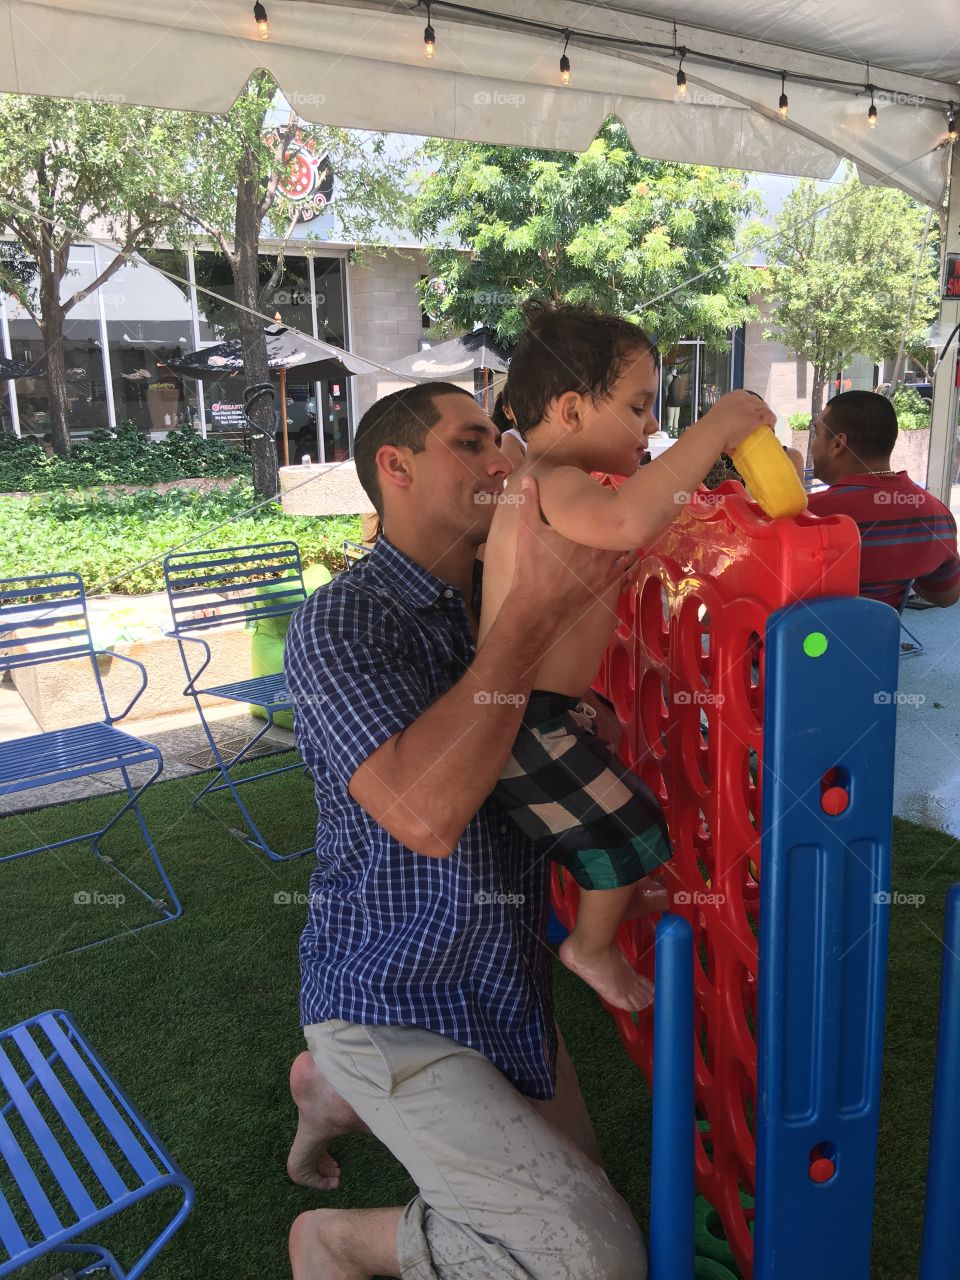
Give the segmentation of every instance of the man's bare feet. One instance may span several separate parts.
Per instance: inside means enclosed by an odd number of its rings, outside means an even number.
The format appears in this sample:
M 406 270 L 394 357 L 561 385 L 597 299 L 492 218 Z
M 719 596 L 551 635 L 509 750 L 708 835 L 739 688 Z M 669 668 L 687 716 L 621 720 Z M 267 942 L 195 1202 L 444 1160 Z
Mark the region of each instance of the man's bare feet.
M 289 1248 L 293 1280 L 369 1280 L 373 1275 L 398 1277 L 400 1273 L 396 1255 L 396 1233 L 402 1209 L 370 1210 L 314 1210 L 299 1215 L 290 1231 Z
M 290 1090 L 299 1110 L 298 1129 L 287 1160 L 287 1174 L 295 1183 L 325 1191 L 338 1189 L 340 1181 L 340 1166 L 327 1150 L 328 1144 L 336 1138 L 351 1132 L 370 1132 L 350 1106 L 323 1078 L 308 1052 L 304 1051 L 295 1059 L 290 1072 Z
M 614 946 L 593 952 L 585 952 L 578 945 L 575 934 L 571 934 L 560 946 L 559 957 L 562 963 L 586 982 L 609 1004 L 631 1012 L 643 1009 L 653 1002 L 653 984 L 633 970 L 621 952 Z

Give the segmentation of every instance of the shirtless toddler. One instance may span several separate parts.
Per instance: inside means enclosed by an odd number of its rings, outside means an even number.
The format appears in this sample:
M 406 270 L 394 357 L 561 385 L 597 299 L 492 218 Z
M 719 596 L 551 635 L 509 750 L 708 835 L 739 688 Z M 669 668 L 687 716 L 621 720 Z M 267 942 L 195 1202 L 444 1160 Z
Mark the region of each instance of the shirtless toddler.
M 528 446 L 525 459 L 509 477 L 495 513 L 485 551 L 480 641 L 491 627 L 508 592 L 516 556 L 517 504 L 525 500 L 520 484 L 526 475 L 536 479 L 543 518 L 560 534 L 587 546 L 631 552 L 646 546 L 670 523 L 721 453 L 728 452 L 762 423 L 774 425 L 774 414 L 760 398 L 740 390 L 723 397 L 661 457 L 637 470 L 658 423 L 653 414 L 659 383 L 657 351 L 643 330 L 626 320 L 578 306 L 538 306 L 528 311 L 528 326 L 515 347 L 507 383 L 511 413 Z M 614 585 L 570 624 L 536 672 L 521 731 L 493 796 L 542 852 L 568 869 L 582 890 L 575 929 L 560 947 L 560 960 L 615 1007 L 636 1011 L 650 1002 L 653 989 L 629 964 L 615 944 L 616 931 L 637 900 L 637 885 L 661 866 L 671 853 L 664 817 L 650 789 L 593 733 L 581 700 L 592 684 L 615 627 L 619 586 Z M 617 492 L 596 482 L 591 471 L 628 477 Z

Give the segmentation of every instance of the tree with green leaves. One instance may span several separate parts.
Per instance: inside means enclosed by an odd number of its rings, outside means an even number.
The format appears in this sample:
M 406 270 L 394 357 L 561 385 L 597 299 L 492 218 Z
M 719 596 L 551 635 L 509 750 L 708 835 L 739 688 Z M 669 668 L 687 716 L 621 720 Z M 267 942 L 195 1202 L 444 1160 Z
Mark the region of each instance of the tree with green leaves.
M 810 428 L 821 410 L 828 382 L 857 354 L 877 362 L 895 356 L 904 338 L 907 351 L 922 351 L 926 330 L 937 310 L 938 280 L 936 234 L 932 234 L 922 251 L 926 210 L 903 192 L 883 187 L 863 185 L 849 169 L 841 183 L 825 187 L 807 179 L 799 181 L 770 228 L 754 229 L 767 257 L 767 270 L 758 274 L 773 306 L 770 336 L 813 365 Z
M 177 199 L 183 187 L 191 153 L 191 141 L 199 116 L 127 107 L 84 99 L 62 99 L 0 94 L 0 224 L 13 234 L 15 244 L 0 259 L 0 287 L 18 299 L 41 329 L 50 402 L 50 421 L 54 450 L 64 457 L 69 451 L 68 398 L 63 344 L 64 320 L 75 307 L 104 283 L 137 251 L 154 243 L 161 235 L 175 242 L 185 226 L 164 202 Z M 112 238 L 119 252 L 90 283 L 69 293 L 69 258 L 71 247 L 95 234 Z
M 636 319 L 666 349 L 682 337 L 696 335 L 716 349 L 726 344 L 730 330 L 750 316 L 750 273 L 738 262 L 729 263 L 742 220 L 759 207 L 742 172 L 641 159 L 634 151 L 622 123 L 611 118 L 582 155 L 439 140 L 427 142 L 424 152 L 432 167 L 415 198 L 412 225 L 419 236 L 434 240 L 429 256 L 432 279 L 424 284 L 424 304 L 441 329 L 461 331 L 479 322 L 492 326 L 504 341 L 516 339 L 523 326 L 523 304 L 532 298 L 584 302 Z
M 303 144 L 326 164 L 333 177 L 340 234 L 351 241 L 368 241 L 380 226 L 394 225 L 404 216 L 406 163 L 403 157 L 388 152 L 383 135 L 366 135 L 343 129 L 303 124 L 294 108 L 278 98 L 277 86 L 266 70 L 252 76 L 227 115 L 203 120 L 195 154 L 190 192 L 179 200 L 176 207 L 208 235 L 231 267 L 246 385 L 270 382 L 263 313 L 283 272 L 283 246 L 277 254 L 272 277 L 262 285 L 259 272 L 260 240 L 267 228 L 285 245 L 299 218 L 299 204 L 284 191 Z M 277 463 L 274 445 L 274 409 L 269 397 L 261 397 L 250 410 L 256 429 L 252 444 L 254 489 L 259 497 L 273 497 L 277 491 Z

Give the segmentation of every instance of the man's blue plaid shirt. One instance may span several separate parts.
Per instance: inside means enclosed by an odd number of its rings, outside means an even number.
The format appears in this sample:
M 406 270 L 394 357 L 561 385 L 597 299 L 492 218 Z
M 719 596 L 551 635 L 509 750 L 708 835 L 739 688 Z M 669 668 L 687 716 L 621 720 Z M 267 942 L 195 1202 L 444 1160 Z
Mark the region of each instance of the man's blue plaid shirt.
M 372 555 L 310 598 L 293 616 L 286 642 L 286 677 L 293 702 L 298 745 L 315 782 L 318 810 L 317 857 L 300 951 L 302 975 L 301 1012 L 303 1026 L 334 1018 L 361 1024 L 416 1025 L 449 1037 L 484 1053 L 524 1094 L 539 1098 L 553 1097 L 556 1045 L 550 981 L 550 954 L 544 942 L 548 866 L 490 799 L 480 808 L 451 857 L 440 860 L 413 853 L 377 824 L 349 796 L 348 783 L 359 765 L 386 740 L 412 723 L 460 678 L 476 652 L 460 592 L 414 563 L 381 536 Z

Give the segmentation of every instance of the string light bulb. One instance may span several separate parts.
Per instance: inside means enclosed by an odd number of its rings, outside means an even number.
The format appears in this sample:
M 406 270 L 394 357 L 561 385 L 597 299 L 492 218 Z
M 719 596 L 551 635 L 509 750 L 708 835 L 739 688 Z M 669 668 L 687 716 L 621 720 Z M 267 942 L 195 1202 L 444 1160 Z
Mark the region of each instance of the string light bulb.
M 434 30 L 431 24 L 430 2 L 427 0 L 426 4 L 427 18 L 427 23 L 424 30 L 424 55 L 429 61 L 434 58 L 436 51 L 436 38 Z
M 781 71 L 781 92 L 778 104 L 778 113 L 781 119 L 787 119 L 789 115 L 789 104 L 787 95 L 785 89 L 785 72 Z
M 565 34 L 565 42 L 563 52 L 560 59 L 560 83 L 564 86 L 568 86 L 572 83 L 571 65 L 570 60 L 567 54 L 567 49 L 570 38 L 570 33 L 568 30 Z
M 683 69 L 683 61 L 687 54 L 686 48 L 680 48 L 678 51 L 680 58 L 680 63 L 676 77 L 677 91 L 680 97 L 685 97 L 687 93 L 687 79 Z
M 253 11 L 259 39 L 265 41 L 271 39 L 271 32 L 266 9 L 260 0 L 256 0 Z
M 958 121 L 956 108 L 951 101 L 948 105 L 947 129 L 948 137 L 951 142 L 956 142 L 958 138 Z
M 866 86 L 870 93 L 871 101 L 867 114 L 869 127 L 873 129 L 877 127 L 878 113 L 874 99 L 874 86 L 870 85 Z

